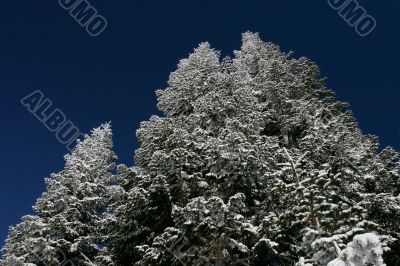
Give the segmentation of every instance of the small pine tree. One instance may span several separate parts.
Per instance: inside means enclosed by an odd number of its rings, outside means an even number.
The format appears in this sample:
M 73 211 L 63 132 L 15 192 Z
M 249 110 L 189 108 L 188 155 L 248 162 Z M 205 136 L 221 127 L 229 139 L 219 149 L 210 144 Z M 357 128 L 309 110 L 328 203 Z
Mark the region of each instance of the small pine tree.
M 102 223 L 107 206 L 111 191 L 116 190 L 112 187 L 118 184 L 112 172 L 115 166 L 116 157 L 112 150 L 112 133 L 110 124 L 105 124 L 93 130 L 90 136 L 86 135 L 84 140 L 78 143 L 72 154 L 65 156 L 66 163 L 63 171 L 53 175 L 46 180 L 47 191 L 38 200 L 34 207 L 35 215 L 23 217 L 21 223 L 11 229 L 3 249 L 4 265 L 11 265 L 12 261 L 17 261 L 34 265 L 60 265 L 68 262 L 74 265 L 98 265 L 99 261 L 107 261 L 104 246 L 104 230 Z

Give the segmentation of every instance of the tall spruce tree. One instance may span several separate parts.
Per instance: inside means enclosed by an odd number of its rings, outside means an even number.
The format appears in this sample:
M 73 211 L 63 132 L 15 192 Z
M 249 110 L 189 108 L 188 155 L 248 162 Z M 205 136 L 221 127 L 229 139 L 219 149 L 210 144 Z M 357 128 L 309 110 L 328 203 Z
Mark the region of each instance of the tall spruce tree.
M 337 251 L 346 248 L 356 236 L 367 233 L 377 236 L 379 246 L 385 251 L 387 264 L 395 259 L 388 246 L 398 250 L 399 229 L 394 221 L 386 221 L 381 215 L 399 214 L 399 156 L 394 150 L 388 149 L 379 154 L 377 137 L 363 135 L 346 104 L 335 100 L 333 91 L 327 89 L 316 65 L 306 58 L 295 59 L 284 53 L 275 45 L 263 42 L 256 33 L 244 33 L 242 49 L 234 52 L 234 57 L 220 60 L 220 53 L 204 42 L 186 59 L 181 60 L 176 71 L 172 73 L 166 89 L 157 91 L 159 108 L 165 116 L 154 116 L 148 121 L 142 123 L 136 134 L 141 144 L 135 155 L 135 167 L 126 170 L 127 181 L 122 196 L 115 209 L 115 218 L 109 225 L 112 231 L 107 242 L 117 265 L 292 265 L 300 260 L 300 265 L 324 265 L 337 258 Z
M 93 130 L 90 136 L 86 135 L 84 141 L 79 141 L 76 147 L 71 154 L 65 156 L 66 163 L 64 170 L 56 174 L 52 174 L 46 181 L 47 190 L 37 201 L 34 207 L 35 214 L 23 217 L 21 223 L 11 229 L 8 237 L 2 250 L 4 259 L 1 265 L 32 265 L 43 266 L 76 265 L 107 265 L 111 262 L 105 249 L 105 234 L 103 223 L 112 191 L 116 190 L 117 181 L 112 172 L 115 167 L 116 156 L 112 150 L 112 133 L 110 124 L 105 124 Z

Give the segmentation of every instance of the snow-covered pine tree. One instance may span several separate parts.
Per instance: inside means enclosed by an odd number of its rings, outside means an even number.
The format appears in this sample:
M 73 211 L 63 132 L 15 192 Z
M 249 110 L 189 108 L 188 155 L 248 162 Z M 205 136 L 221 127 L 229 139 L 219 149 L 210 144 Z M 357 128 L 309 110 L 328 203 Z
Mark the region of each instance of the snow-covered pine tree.
M 333 92 L 327 89 L 316 65 L 306 58 L 295 59 L 279 50 L 276 45 L 263 42 L 256 33 L 244 33 L 242 50 L 235 52 L 233 59 L 225 58 L 221 61 L 219 52 L 211 48 L 208 43 L 203 43 L 186 59 L 181 60 L 176 71 L 172 73 L 166 89 L 157 91 L 159 108 L 166 116 L 155 116 L 143 123 L 137 133 L 141 146 L 136 152 L 134 168 L 126 169 L 128 179 L 122 199 L 116 209 L 116 218 L 111 225 L 112 231 L 109 240 L 109 247 L 117 264 L 122 265 L 282 265 L 294 265 L 302 256 L 315 265 L 323 265 L 336 257 L 335 247 L 344 248 L 356 235 L 370 232 L 379 235 L 384 251 L 387 243 L 396 250 L 400 246 L 392 237 L 398 237 L 399 229 L 394 222 L 382 221 L 380 211 L 386 214 L 399 213 L 398 198 L 399 170 L 398 153 L 390 148 L 378 155 L 378 143 L 375 137 L 363 135 L 346 104 L 335 100 Z M 387 251 L 386 261 L 394 260 L 394 255 Z M 386 203 L 392 207 L 377 207 Z
M 399 154 L 390 148 L 379 155 L 376 137 L 362 135 L 346 103 L 335 101 L 333 92 L 327 89 L 316 65 L 306 58 L 293 59 L 290 54 L 282 53 L 276 45 L 263 42 L 256 33 L 244 33 L 242 50 L 236 51 L 233 59 L 225 58 L 221 61 L 219 52 L 211 48 L 208 43 L 203 43 L 186 59 L 181 60 L 176 71 L 172 73 L 166 89 L 157 91 L 159 108 L 166 116 L 154 116 L 148 121 L 142 123 L 137 135 L 141 145 L 135 156 L 135 167 L 126 170 L 128 180 L 121 200 L 116 209 L 116 216 L 111 225 L 112 231 L 108 244 L 117 265 L 276 265 L 293 265 L 302 257 L 314 265 L 323 265 L 334 259 L 336 248 L 344 248 L 356 235 L 369 232 L 378 234 L 384 251 L 388 250 L 386 244 L 396 249 L 399 245 L 394 238 L 400 234 L 394 223 L 381 220 L 379 204 L 389 203 L 392 208 L 387 207 L 382 210 L 385 214 L 398 213 L 398 188 L 392 188 L 393 184 L 399 184 Z M 386 251 L 386 261 L 394 260 L 394 255 Z
M 23 217 L 21 223 L 11 229 L 8 237 L 2 250 L 4 259 L 1 264 L 6 266 L 17 265 L 57 266 L 62 265 L 107 265 L 111 263 L 105 248 L 105 229 L 102 224 L 112 192 L 118 190 L 116 178 L 113 174 L 116 157 L 112 149 L 112 133 L 110 124 L 103 124 L 102 126 L 93 130 L 91 135 L 86 135 L 84 141 L 78 141 L 77 145 L 71 154 L 65 156 L 66 163 L 64 170 L 56 174 L 52 174 L 46 181 L 47 190 L 37 201 L 34 207 L 35 214 Z

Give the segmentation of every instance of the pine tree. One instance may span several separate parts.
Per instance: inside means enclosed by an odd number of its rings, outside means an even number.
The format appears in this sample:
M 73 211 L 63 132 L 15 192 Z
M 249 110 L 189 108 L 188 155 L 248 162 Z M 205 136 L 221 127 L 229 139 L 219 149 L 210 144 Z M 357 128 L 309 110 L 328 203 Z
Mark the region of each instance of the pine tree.
M 79 141 L 76 147 L 71 154 L 65 156 L 66 163 L 64 170 L 56 174 L 52 174 L 46 181 L 47 190 L 37 201 L 34 207 L 35 215 L 26 216 L 22 218 L 22 222 L 15 227 L 11 228 L 3 250 L 4 260 L 2 265 L 12 265 L 18 261 L 24 265 L 72 265 L 101 265 L 110 261 L 104 248 L 105 233 L 102 225 L 112 191 L 117 190 L 117 181 L 112 172 L 115 166 L 116 157 L 112 150 L 112 133 L 110 124 L 105 124 L 93 130 L 90 136 L 86 135 L 84 141 Z
M 385 225 L 376 211 L 371 213 L 369 206 L 379 203 L 371 198 L 381 190 L 387 193 L 382 202 L 395 202 L 399 191 L 390 187 L 399 182 L 398 154 L 391 149 L 379 155 L 377 138 L 362 134 L 346 103 L 335 101 L 333 92 L 326 88 L 317 66 L 307 58 L 293 59 L 291 53 L 285 54 L 275 45 L 263 42 L 256 33 L 244 33 L 242 49 L 234 53 L 234 58 L 220 59 L 220 53 L 204 42 L 186 59 L 181 60 L 176 71 L 172 73 L 166 89 L 157 91 L 159 109 L 164 113 L 163 117 L 155 116 L 143 123 L 137 133 L 141 145 L 135 156 L 135 167 L 127 170 L 128 179 L 123 198 L 117 208 L 109 244 L 117 265 L 131 265 L 292 265 L 302 257 L 314 265 L 325 265 L 336 257 L 335 245 L 342 249 L 357 235 L 370 232 L 377 234 L 385 251 L 393 244 L 399 231 L 393 224 Z

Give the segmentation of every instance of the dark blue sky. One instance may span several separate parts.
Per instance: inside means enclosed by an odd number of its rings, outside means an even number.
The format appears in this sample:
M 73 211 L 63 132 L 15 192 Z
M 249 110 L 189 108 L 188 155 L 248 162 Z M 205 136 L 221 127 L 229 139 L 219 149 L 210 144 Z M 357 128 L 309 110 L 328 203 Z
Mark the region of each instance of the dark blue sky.
M 135 134 L 140 122 L 157 112 L 155 90 L 165 87 L 170 72 L 174 70 L 179 59 L 186 57 L 199 42 L 208 41 L 225 55 L 240 47 L 241 33 L 248 30 L 259 32 L 264 40 L 275 42 L 285 51 L 294 50 L 297 57 L 304 56 L 309 57 L 319 65 L 323 75 L 328 77 L 328 86 L 335 90 L 339 99 L 349 102 L 364 132 L 380 136 L 382 144 L 400 149 L 400 89 L 399 85 L 400 7 L 398 0 L 375 1 L 358 0 L 377 21 L 377 28 L 369 36 L 362 38 L 328 5 L 327 1 L 292 0 L 212 1 L 150 1 L 146 0 L 124 1 L 91 0 L 91 2 L 108 21 L 108 27 L 100 36 L 93 38 L 60 6 L 57 0 L 47 1 L 4 1 L 0 7 L 0 117 L 1 127 L 0 150 L 0 245 L 6 236 L 9 225 L 16 224 L 22 215 L 30 213 L 31 207 L 44 189 L 44 177 L 63 168 L 63 156 L 67 151 L 45 127 L 20 104 L 20 99 L 38 88 L 85 133 L 105 121 L 113 121 L 115 149 L 122 163 L 133 164 L 133 155 L 137 145 Z

